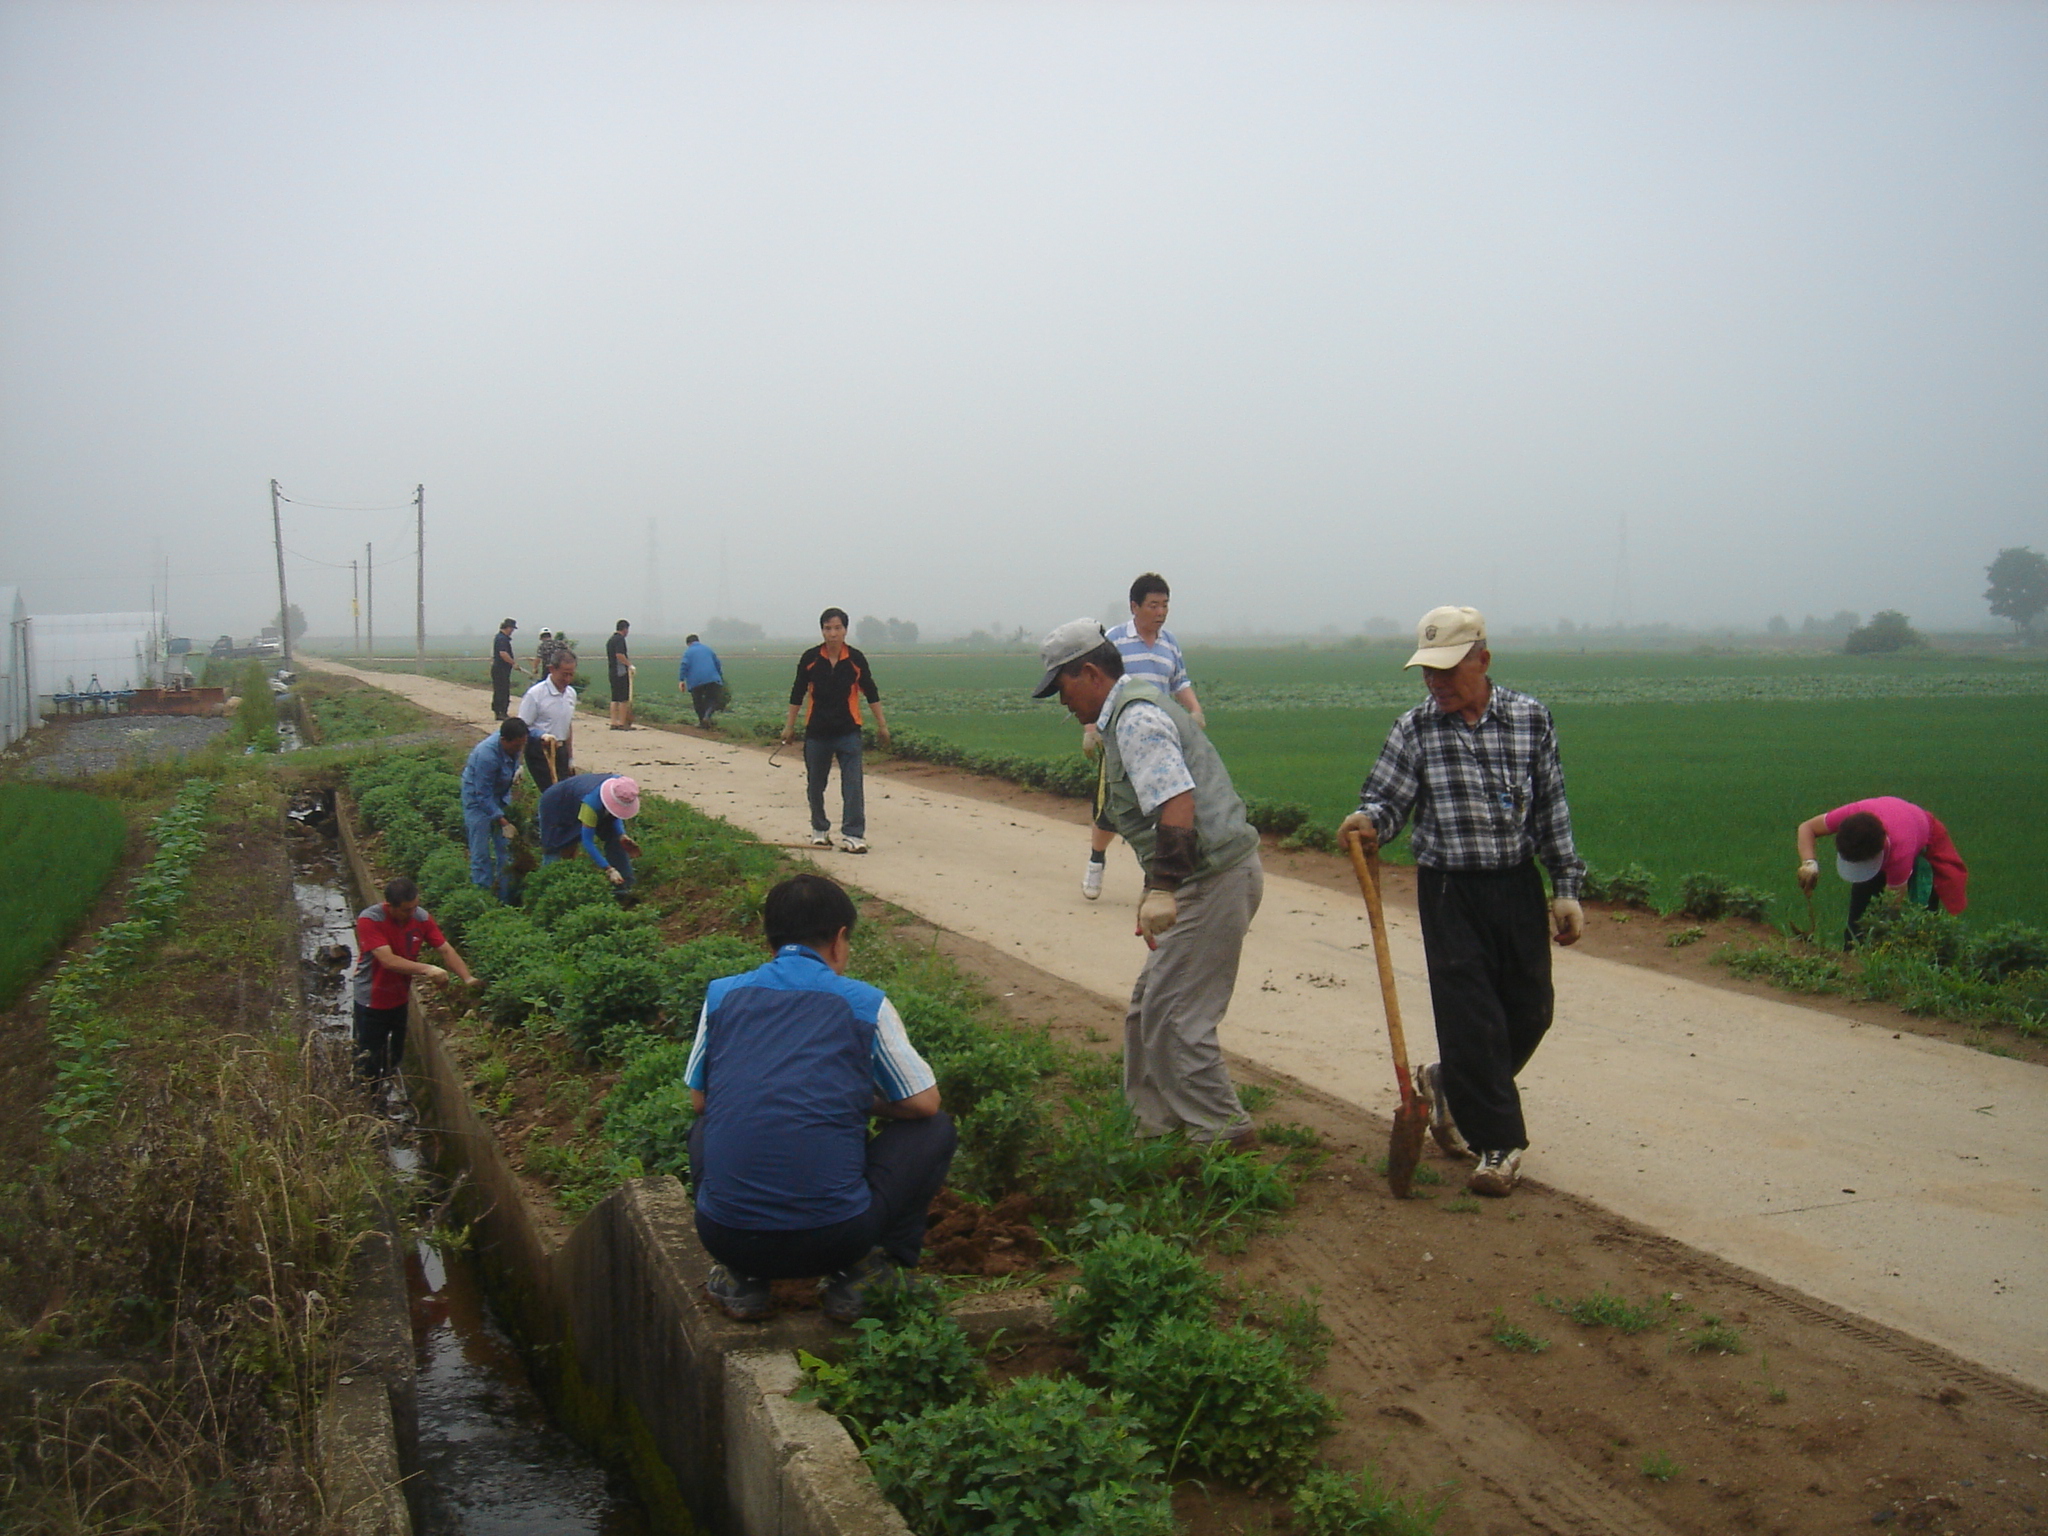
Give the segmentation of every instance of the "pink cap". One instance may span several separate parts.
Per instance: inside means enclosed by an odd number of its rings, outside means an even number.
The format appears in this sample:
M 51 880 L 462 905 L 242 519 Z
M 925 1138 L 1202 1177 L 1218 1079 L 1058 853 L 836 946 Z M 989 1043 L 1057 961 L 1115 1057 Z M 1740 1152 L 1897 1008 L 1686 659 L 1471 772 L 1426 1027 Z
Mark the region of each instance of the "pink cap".
M 600 801 L 608 812 L 621 819 L 629 819 L 637 815 L 640 808 L 640 792 L 636 781 L 630 777 L 616 776 L 604 780 L 599 787 Z

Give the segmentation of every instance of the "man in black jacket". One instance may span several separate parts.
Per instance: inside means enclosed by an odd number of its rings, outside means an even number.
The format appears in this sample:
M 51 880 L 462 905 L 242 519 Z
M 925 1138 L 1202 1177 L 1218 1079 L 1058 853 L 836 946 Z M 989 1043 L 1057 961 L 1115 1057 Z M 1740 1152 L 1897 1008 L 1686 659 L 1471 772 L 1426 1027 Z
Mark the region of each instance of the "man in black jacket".
M 862 770 L 861 699 L 873 708 L 879 743 L 888 746 L 890 734 L 870 664 L 862 652 L 846 644 L 848 618 L 843 608 L 828 608 L 820 615 L 821 644 L 804 652 L 798 664 L 781 739 L 785 745 L 793 741 L 799 709 L 806 710 L 804 751 L 813 846 L 830 848 L 830 822 L 823 805 L 826 786 L 834 761 L 838 764 L 842 793 L 842 846 L 848 853 L 867 853 Z

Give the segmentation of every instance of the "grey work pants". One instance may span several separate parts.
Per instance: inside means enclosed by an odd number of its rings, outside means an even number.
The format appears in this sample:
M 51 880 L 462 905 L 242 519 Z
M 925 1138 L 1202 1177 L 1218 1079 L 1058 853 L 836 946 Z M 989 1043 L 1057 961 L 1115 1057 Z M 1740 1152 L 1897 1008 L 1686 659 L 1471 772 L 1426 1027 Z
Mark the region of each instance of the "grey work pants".
M 1263 868 L 1255 852 L 1240 864 L 1183 885 L 1177 893 L 1178 921 L 1161 938 L 1137 977 L 1125 1021 L 1124 1091 L 1142 1137 L 1181 1131 L 1198 1144 L 1235 1135 L 1250 1124 L 1223 1061 L 1217 1033 L 1234 991 L 1244 937 L 1263 897 Z

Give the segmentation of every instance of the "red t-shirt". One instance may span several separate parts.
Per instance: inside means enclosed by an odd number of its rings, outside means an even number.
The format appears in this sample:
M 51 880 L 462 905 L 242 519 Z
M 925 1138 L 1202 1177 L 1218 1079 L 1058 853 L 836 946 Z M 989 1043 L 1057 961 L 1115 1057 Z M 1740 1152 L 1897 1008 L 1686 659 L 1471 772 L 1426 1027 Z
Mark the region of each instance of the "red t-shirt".
M 403 1007 L 409 999 L 412 976 L 383 966 L 374 959 L 373 950 L 387 946 L 393 955 L 416 962 L 423 948 L 443 946 L 447 941 L 425 906 L 416 906 L 410 920 L 401 924 L 387 919 L 385 904 L 380 903 L 363 910 L 356 918 L 356 933 L 359 959 L 355 976 L 354 1002 L 378 1009 Z

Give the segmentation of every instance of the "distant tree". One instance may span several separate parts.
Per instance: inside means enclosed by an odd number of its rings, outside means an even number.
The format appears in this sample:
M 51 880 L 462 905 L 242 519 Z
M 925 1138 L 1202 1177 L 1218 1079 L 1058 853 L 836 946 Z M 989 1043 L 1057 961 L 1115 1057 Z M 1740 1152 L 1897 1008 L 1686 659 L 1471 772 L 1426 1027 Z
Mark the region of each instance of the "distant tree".
M 1886 610 L 1873 615 L 1868 624 L 1852 630 L 1846 638 L 1843 649 L 1850 654 L 1875 654 L 1922 648 L 1926 646 L 1925 638 L 1912 628 L 1906 615 L 1896 610 Z
M 766 640 L 765 632 L 761 626 L 734 618 L 714 617 L 705 622 L 702 631 L 703 639 L 709 644 L 734 646 L 760 643 Z
M 1767 624 L 1767 633 L 1774 637 L 1785 637 L 1791 635 L 1791 627 L 1784 615 L 1780 614 L 1771 617 Z
M 877 648 L 886 643 L 888 636 L 888 627 L 884 620 L 874 615 L 864 615 L 855 623 L 854 636 L 855 643 L 862 648 Z
M 916 646 L 920 633 L 918 627 L 914 622 L 900 620 L 892 616 L 886 622 L 885 626 L 887 642 L 893 646 L 902 647 Z
M 1993 615 L 2011 620 L 2030 643 L 2035 639 L 2034 621 L 2048 608 L 2048 558 L 2027 546 L 2002 549 L 1986 571 L 1990 584 L 1985 594 Z
M 1809 614 L 1803 622 L 1802 631 L 1810 635 L 1834 635 L 1845 636 L 1860 626 L 1860 615 L 1847 610 L 1838 610 L 1831 618 L 1821 619 Z
M 1557 622 L 1557 634 L 1564 636 L 1569 636 L 1576 633 L 1576 627 L 1571 619 L 1567 617 L 1561 617 Z
M 299 604 L 290 603 L 284 611 L 283 621 L 277 626 L 286 632 L 290 643 L 296 644 L 306 632 L 307 622 Z

